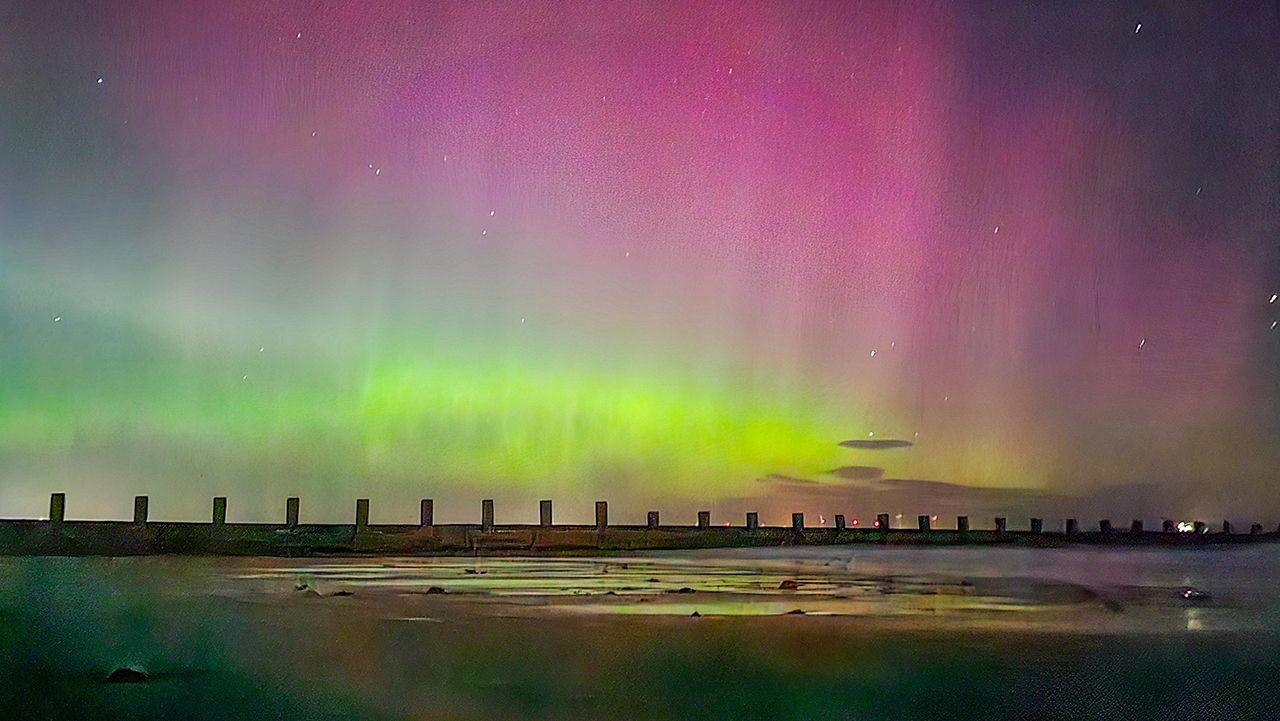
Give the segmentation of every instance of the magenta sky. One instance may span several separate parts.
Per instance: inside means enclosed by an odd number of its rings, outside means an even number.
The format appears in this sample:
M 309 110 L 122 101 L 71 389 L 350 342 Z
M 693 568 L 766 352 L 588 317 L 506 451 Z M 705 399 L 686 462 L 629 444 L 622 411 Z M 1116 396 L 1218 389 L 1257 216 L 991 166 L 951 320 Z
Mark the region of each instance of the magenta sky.
M 873 434 L 917 442 L 897 455 L 849 454 L 848 463 L 886 468 L 886 476 L 1090 497 L 1121 485 L 1137 512 L 1241 512 L 1260 505 L 1277 513 L 1278 354 L 1277 149 L 1275 7 L 1175 9 L 1141 3 L 1030 7 L 918 3 L 278 3 L 119 2 L 84 10 L 51 3 L 19 4 L 0 29 L 0 123 L 11 142 L 0 154 L 8 293 L 0 297 L 6 325 L 21 341 L 5 352 L 23 367 L 42 368 L 39 333 L 24 324 L 79 304 L 94 309 L 96 326 L 124 325 L 168 350 L 119 360 L 121 368 L 167 367 L 185 379 L 203 378 L 210 348 L 273 346 L 283 364 L 326 359 L 306 375 L 366 389 L 389 358 L 415 354 L 422 335 L 509 360 L 531 354 L 566 367 L 619 368 L 654 379 L 668 375 L 783 399 L 779 423 L 829 429 L 830 442 Z M 30 505 L 108 446 L 121 455 L 134 441 L 96 438 L 45 458 L 11 430 L 13 503 Z M 841 490 L 846 482 L 799 463 L 714 482 L 713 501 L 731 505 L 758 492 L 755 478 L 784 470 Z M 217 457 L 200 443 L 159 452 L 165 463 L 128 472 L 157 478 Z M 640 481 L 618 485 L 566 472 L 555 490 L 646 498 Z M 66 399 L 85 394 L 35 370 L 15 384 Z M 72 352 L 111 366 L 109 331 Z M 601 439 L 579 437 L 567 454 L 598 452 Z M 449 478 L 468 499 L 484 483 Z M 791 407 L 821 397 L 816 419 Z M 356 485 L 327 481 L 336 496 L 356 495 Z M 180 397 L 163 414 L 198 413 Z M 544 490 L 533 477 L 518 481 L 531 498 Z M 697 481 L 680 477 L 671 484 L 697 496 Z M 661 474 L 664 466 L 639 463 L 635 475 Z

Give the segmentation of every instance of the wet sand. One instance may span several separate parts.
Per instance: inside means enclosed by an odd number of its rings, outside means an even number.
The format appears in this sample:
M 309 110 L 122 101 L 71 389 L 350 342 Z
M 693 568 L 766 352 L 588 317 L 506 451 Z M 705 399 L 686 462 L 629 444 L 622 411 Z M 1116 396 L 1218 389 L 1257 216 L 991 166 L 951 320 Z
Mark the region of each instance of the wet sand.
M 1280 558 L 1265 549 L 1154 551 L 1143 557 L 1104 551 L 945 551 L 938 549 L 764 549 L 592 559 L 347 559 L 296 561 L 237 559 L 6 559 L 0 566 L 0 701 L 15 714 L 32 718 L 692 718 L 1146 718 L 1189 717 L 1274 718 L 1280 699 L 1280 617 L 1274 600 Z M 103 684 L 108 672 L 123 665 L 144 669 L 151 680 L 136 684 Z M 1185 599 L 1182 587 L 1193 586 L 1208 596 Z

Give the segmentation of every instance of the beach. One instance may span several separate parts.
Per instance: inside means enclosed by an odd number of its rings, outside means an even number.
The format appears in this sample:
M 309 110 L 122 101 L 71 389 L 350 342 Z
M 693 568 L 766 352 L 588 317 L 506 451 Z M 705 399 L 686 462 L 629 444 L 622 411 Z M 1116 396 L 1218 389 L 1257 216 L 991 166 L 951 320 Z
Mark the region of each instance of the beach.
M 584 558 L 382 558 L 242 559 L 208 558 L 13 558 L 0 560 L 1 696 L 5 708 L 22 717 L 175 718 L 628 718 L 1162 718 L 1210 713 L 1229 718 L 1275 718 L 1280 613 L 1275 592 L 1280 575 L 1280 553 L 1269 544 L 1256 547 L 1188 549 L 966 549 L 837 547 L 725 550 Z M 118 668 L 136 669 L 146 680 L 109 684 L 107 675 Z

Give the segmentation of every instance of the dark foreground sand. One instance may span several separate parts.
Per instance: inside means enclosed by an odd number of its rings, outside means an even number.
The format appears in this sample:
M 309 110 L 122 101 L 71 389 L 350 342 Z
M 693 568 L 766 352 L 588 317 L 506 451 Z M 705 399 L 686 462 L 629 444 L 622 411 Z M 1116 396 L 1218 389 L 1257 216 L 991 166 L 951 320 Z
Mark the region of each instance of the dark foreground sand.
M 518 718 L 536 719 L 903 718 L 1280 718 L 1280 620 L 1275 612 L 1277 558 L 1233 553 L 1190 555 L 942 555 L 929 550 L 890 554 L 833 550 L 807 553 L 685 554 L 636 559 L 494 560 L 489 559 L 306 561 L 183 559 L 15 559 L 0 561 L 0 714 L 13 718 Z M 134 684 L 103 683 L 111 669 L 130 665 L 143 669 L 151 680 Z M 1188 580 L 1212 596 L 1188 601 L 1179 591 Z

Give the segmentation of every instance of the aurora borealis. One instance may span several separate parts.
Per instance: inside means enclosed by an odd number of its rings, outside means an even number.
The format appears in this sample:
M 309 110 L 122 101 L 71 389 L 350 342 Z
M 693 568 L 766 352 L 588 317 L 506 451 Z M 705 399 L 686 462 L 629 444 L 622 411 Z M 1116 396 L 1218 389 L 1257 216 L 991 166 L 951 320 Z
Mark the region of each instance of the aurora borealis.
M 537 497 L 557 498 L 557 517 L 585 517 L 594 498 L 609 498 L 623 520 L 654 507 L 690 516 L 698 508 L 826 511 L 865 484 L 844 467 L 900 488 L 996 489 L 1064 512 L 1106 500 L 1136 514 L 1280 514 L 1280 302 L 1280 84 L 1275 3 L 653 3 L 203 2 L 19 2 L 0 4 L 0 517 L 42 514 L 51 489 L 69 492 L 69 514 L 123 516 L 134 493 L 151 493 L 154 518 L 204 518 L 210 495 L 230 495 L 232 517 L 275 517 L 286 495 L 303 495 L 307 515 L 345 518 L 352 497 L 372 497 L 375 519 L 412 519 L 417 497 L 435 496 L 439 514 L 473 517 L 480 497 L 497 498 L 502 515 L 532 519 Z M 910 440 L 910 448 L 850 449 L 841 440 Z M 893 510 L 926 512 L 938 498 L 923 489 Z

